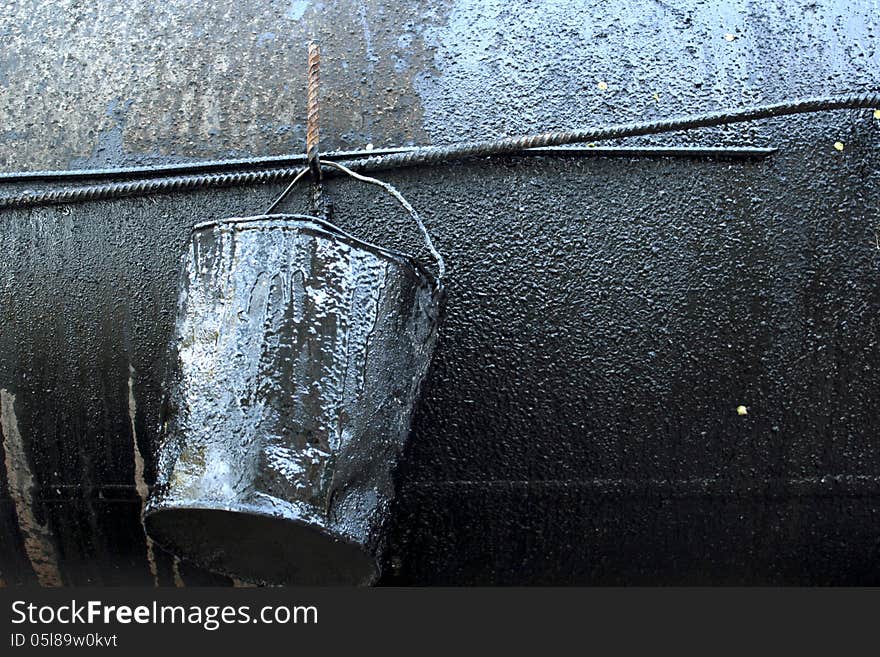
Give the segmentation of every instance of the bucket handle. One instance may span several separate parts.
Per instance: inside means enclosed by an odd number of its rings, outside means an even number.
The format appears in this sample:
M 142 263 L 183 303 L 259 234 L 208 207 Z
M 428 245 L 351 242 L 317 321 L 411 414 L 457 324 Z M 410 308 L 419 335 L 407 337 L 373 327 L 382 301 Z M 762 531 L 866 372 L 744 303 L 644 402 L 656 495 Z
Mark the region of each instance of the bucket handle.
M 443 257 L 437 250 L 421 218 L 417 212 L 398 190 L 388 183 L 356 172 L 338 162 L 324 159 L 321 164 L 335 168 L 358 180 L 379 186 L 392 196 L 410 214 L 422 233 L 426 246 L 435 262 L 438 270 L 437 281 L 438 287 L 442 285 L 442 280 L 445 275 L 445 263 Z M 310 169 L 306 168 L 298 173 L 287 187 L 265 212 L 267 215 L 272 213 L 297 183 L 308 173 Z

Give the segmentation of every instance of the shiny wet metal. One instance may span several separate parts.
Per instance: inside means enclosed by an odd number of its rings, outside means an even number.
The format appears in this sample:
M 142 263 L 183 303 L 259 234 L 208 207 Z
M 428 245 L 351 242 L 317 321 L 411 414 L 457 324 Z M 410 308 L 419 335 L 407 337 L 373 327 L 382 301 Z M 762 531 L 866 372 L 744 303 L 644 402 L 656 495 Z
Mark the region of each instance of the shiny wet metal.
M 377 578 L 386 522 L 393 493 L 392 473 L 408 434 L 417 396 L 434 348 L 443 291 L 437 279 L 410 256 L 367 244 L 316 218 L 296 215 L 272 215 L 200 224 L 193 231 L 184 259 L 175 339 L 170 354 L 157 487 L 145 511 L 145 524 L 152 538 L 176 554 L 211 569 L 251 581 L 275 584 L 369 584 Z

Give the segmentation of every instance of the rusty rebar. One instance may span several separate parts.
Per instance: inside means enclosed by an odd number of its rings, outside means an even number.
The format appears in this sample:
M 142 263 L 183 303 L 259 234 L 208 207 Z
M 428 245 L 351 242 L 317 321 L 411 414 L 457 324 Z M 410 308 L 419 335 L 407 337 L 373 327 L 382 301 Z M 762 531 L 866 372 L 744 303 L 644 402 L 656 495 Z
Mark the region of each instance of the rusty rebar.
M 320 130 L 319 125 L 319 88 L 320 66 L 320 52 L 318 44 L 311 40 L 308 45 L 308 78 L 307 101 L 307 126 L 306 145 L 308 166 L 312 179 L 312 212 L 320 217 L 324 215 L 323 191 L 321 182 L 322 178 L 322 171 L 319 153 Z

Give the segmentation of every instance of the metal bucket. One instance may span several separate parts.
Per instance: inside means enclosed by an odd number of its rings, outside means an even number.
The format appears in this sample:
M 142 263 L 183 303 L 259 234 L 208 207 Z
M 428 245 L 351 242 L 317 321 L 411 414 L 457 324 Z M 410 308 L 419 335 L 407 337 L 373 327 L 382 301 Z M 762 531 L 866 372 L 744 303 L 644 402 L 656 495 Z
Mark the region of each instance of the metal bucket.
M 175 342 L 172 346 L 156 488 L 145 511 L 145 526 L 153 539 L 177 555 L 215 571 L 260 584 L 370 584 L 378 577 L 384 527 L 393 493 L 392 473 L 409 431 L 413 410 L 434 349 L 442 294 L 441 282 L 410 256 L 367 244 L 312 216 L 268 215 L 196 225 L 184 258 Z

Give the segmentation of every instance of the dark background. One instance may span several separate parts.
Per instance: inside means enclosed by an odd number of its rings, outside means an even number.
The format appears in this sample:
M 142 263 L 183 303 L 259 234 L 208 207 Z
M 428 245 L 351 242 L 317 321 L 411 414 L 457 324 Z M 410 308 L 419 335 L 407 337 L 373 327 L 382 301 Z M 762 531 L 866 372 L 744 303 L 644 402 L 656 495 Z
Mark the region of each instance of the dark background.
M 384 173 L 422 213 L 449 266 L 448 312 L 400 477 L 385 584 L 877 584 L 880 580 L 880 345 L 880 215 L 880 122 L 862 109 L 628 140 L 624 144 L 775 146 L 780 153 L 758 162 L 664 158 L 507 158 Z M 110 4 L 30 0 L 13 4 L 0 18 L 0 165 L 7 170 L 123 165 L 304 151 L 306 41 L 314 35 L 322 45 L 322 149 L 433 143 L 656 118 L 880 87 L 880 10 L 871 2 L 535 2 L 500 0 L 445 2 L 243 2 L 213 7 L 180 0 Z M 0 387 L 6 401 L 0 483 L 0 577 L 9 585 L 37 581 L 27 555 L 48 554 L 38 569 L 68 584 L 230 584 L 157 551 L 153 567 L 139 518 L 142 491 L 153 481 L 160 382 L 176 304 L 177 262 L 192 223 L 260 212 L 283 186 L 269 185 L 1 212 L 0 226 Z M 336 180 L 328 185 L 342 227 L 371 240 L 421 253 L 418 232 L 401 212 L 373 190 Z M 22 453 L 34 486 L 8 486 L 7 470 L 22 472 Z M 137 477 L 135 444 L 144 458 L 144 477 Z M 305 192 L 286 207 L 305 210 Z

